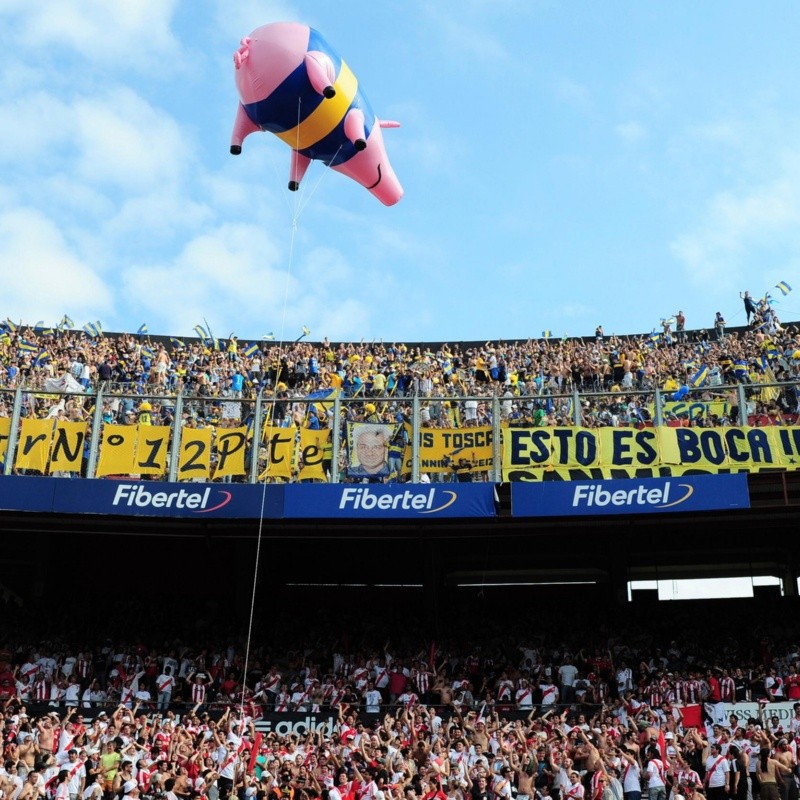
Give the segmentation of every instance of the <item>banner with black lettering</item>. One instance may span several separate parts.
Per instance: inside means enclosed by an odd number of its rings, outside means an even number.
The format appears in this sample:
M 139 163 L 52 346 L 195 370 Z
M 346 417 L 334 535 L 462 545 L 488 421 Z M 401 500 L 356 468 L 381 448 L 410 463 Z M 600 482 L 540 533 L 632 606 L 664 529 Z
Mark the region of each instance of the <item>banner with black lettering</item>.
M 50 418 L 43 419 L 31 418 L 24 418 L 21 423 L 19 439 L 16 450 L 15 465 L 17 469 L 33 470 L 45 474 L 50 451 L 50 446 L 54 425 L 54 420 Z
M 323 467 L 325 448 L 331 436 L 331 431 L 326 429 L 315 430 L 309 429 L 301 429 L 300 440 L 300 453 L 298 479 L 302 481 L 325 481 L 326 477 Z
M 800 426 L 700 428 L 663 426 L 656 428 L 503 428 L 502 463 L 504 480 L 584 479 L 602 477 L 661 477 L 722 472 L 753 472 L 768 469 L 800 469 Z
M 264 440 L 267 450 L 267 465 L 260 476 L 260 480 L 267 478 L 276 478 L 286 480 L 291 479 L 293 473 L 296 442 L 296 427 L 288 428 L 272 426 L 266 426 L 264 430 Z
M 493 465 L 493 429 L 487 426 L 463 429 L 423 429 L 419 431 L 420 471 L 424 473 L 451 473 L 457 469 L 463 468 L 473 472 L 490 470 Z M 411 472 L 412 450 L 410 446 L 406 450 L 405 472 Z M 407 430 L 409 442 L 411 438 L 411 429 L 408 425 Z
M 134 474 L 134 469 L 137 434 L 137 425 L 130 425 L 104 424 L 102 430 L 102 440 L 100 445 L 96 473 L 97 477 L 112 475 L 129 475 Z
M 74 421 L 57 421 L 52 442 L 49 470 L 51 473 L 56 471 L 77 473 L 81 471 L 83 461 L 87 430 L 87 423 Z
M 6 456 L 11 425 L 11 421 L 9 417 L 0 417 L 0 464 L 4 464 Z
M 246 466 L 247 436 L 248 430 L 246 426 L 231 428 L 218 428 L 216 432 L 216 468 L 214 472 L 214 477 L 219 478 L 227 476 L 243 476 L 246 472 Z
M 181 435 L 177 475 L 179 480 L 210 479 L 211 471 L 211 444 L 212 432 L 211 428 L 194 428 L 185 426 L 181 430 Z
M 135 470 L 137 474 L 156 475 L 164 475 L 166 471 L 171 430 L 169 426 L 138 425 L 136 439 L 136 461 Z

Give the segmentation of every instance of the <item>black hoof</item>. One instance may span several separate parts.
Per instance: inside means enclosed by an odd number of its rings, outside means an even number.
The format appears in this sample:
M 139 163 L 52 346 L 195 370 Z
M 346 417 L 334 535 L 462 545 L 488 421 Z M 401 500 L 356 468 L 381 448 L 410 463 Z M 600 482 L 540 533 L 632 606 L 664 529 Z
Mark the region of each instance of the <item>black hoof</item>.
M 295 181 L 290 181 L 288 184 L 288 189 L 293 192 L 298 190 L 300 185 L 299 182 Z
M 357 139 L 354 143 L 355 150 L 360 152 L 367 148 L 367 142 L 363 139 Z
M 230 149 L 230 153 L 234 155 L 238 155 L 241 154 L 242 149 L 240 145 L 231 145 Z
M 336 89 L 332 86 L 328 86 L 323 90 L 323 94 L 326 99 L 332 99 L 336 94 Z

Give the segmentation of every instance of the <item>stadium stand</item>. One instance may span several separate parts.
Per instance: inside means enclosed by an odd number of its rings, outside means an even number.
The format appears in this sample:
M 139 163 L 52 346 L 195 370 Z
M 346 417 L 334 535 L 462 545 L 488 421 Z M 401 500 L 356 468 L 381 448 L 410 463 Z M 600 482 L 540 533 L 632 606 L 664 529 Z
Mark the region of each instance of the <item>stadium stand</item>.
M 740 331 L 718 322 L 711 331 L 686 331 L 680 316 L 647 335 L 577 339 L 469 344 L 354 344 L 217 341 L 201 328 L 195 340 L 103 333 L 97 324 L 77 332 L 66 318 L 53 331 L 6 322 L 0 340 L 0 426 L 5 492 L 3 522 L 0 694 L 4 748 L 0 800 L 179 800 L 418 800 L 697 800 L 796 799 L 800 694 L 792 482 L 800 373 L 800 333 L 764 301 Z M 268 519 L 260 586 L 254 522 L 125 518 L 121 513 L 60 514 L 39 500 L 55 485 L 110 483 L 131 508 L 170 481 L 219 485 L 267 483 L 479 482 L 574 479 L 581 460 L 520 465 L 508 460 L 535 427 L 553 432 L 573 428 L 606 446 L 605 431 L 683 431 L 683 455 L 707 432 L 700 469 L 748 470 L 768 466 L 782 475 L 756 475 L 749 494 L 764 508 L 621 522 L 478 521 L 372 523 Z M 721 569 L 725 558 L 751 574 L 786 569 L 785 598 L 671 604 L 625 603 L 617 594 L 630 576 L 669 560 L 687 570 Z M 524 569 L 577 577 L 604 570 L 610 585 L 485 591 L 489 574 Z M 192 475 L 184 443 L 212 443 L 204 470 Z M 594 460 L 597 477 L 624 477 L 622 465 Z M 479 587 L 444 585 L 462 571 L 483 577 Z M 660 475 L 686 465 L 664 450 Z M 725 443 L 725 462 L 715 462 L 715 442 Z M 751 450 L 726 434 L 740 429 Z M 285 456 L 281 431 L 294 430 Z M 390 586 L 394 575 L 421 583 Z M 262 542 L 263 499 L 256 541 Z

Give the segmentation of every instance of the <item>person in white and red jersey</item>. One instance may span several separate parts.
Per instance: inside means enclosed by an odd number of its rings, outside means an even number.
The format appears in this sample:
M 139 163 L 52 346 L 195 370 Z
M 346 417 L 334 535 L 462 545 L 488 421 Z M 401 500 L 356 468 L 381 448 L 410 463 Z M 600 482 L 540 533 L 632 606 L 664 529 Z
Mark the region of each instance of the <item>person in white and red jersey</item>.
M 650 747 L 648 754 L 648 759 L 646 768 L 647 794 L 648 800 L 666 800 L 666 785 L 667 771 L 666 766 L 660 754 L 655 747 Z
M 722 676 L 719 681 L 720 685 L 720 692 L 722 703 L 734 703 L 736 700 L 736 689 L 735 682 L 728 669 L 722 669 Z
M 202 707 L 206 703 L 207 687 L 205 681 L 205 675 L 200 673 L 189 675 L 187 680 L 191 685 L 191 690 L 190 699 L 192 704 L 198 707 Z
M 176 682 L 173 673 L 173 669 L 171 665 L 164 666 L 163 672 L 156 678 L 157 702 L 157 707 L 159 711 L 166 711 L 170 704 L 172 695 Z
M 730 763 L 722 751 L 721 743 L 715 742 L 708 746 L 708 755 L 705 759 L 705 776 L 704 783 L 708 800 L 726 800 L 730 792 Z
M 527 679 L 521 678 L 519 682 L 519 688 L 517 689 L 515 699 L 517 708 L 520 710 L 531 710 L 533 706 L 533 696 L 532 689 Z
M 569 774 L 569 784 L 564 791 L 564 797 L 568 800 L 584 800 L 585 793 L 585 789 L 580 779 L 580 775 L 574 771 Z
M 685 760 L 681 755 L 677 755 L 675 760 L 670 768 L 669 773 L 673 783 L 673 793 L 681 794 L 681 787 L 685 787 L 691 783 L 698 787 L 702 782 L 700 776 Z
M 783 678 L 778 674 L 776 668 L 771 668 L 764 681 L 764 688 L 770 701 L 775 702 L 783 700 L 784 696 Z
M 274 708 L 277 697 L 281 690 L 281 674 L 273 664 L 262 679 L 260 689 L 264 694 L 267 708 L 270 709 Z
M 623 745 L 619 749 L 619 754 L 621 758 L 620 770 L 624 796 L 624 800 L 640 800 L 642 795 L 641 786 L 641 770 L 640 765 L 635 753 Z
M 548 706 L 555 705 L 559 700 L 559 690 L 550 677 L 545 677 L 539 687 L 542 694 L 541 705 L 544 706 Z

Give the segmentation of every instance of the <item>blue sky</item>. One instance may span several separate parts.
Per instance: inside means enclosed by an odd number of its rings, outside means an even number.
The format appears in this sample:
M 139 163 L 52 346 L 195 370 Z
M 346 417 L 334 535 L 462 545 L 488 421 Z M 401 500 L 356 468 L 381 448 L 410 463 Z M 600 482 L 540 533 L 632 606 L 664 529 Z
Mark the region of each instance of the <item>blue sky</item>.
M 709 327 L 718 309 L 734 324 L 744 322 L 738 291 L 762 293 L 780 280 L 800 285 L 800 75 L 796 57 L 797 3 L 776 1 L 760 9 L 745 1 L 691 3 L 551 2 L 532 0 L 350 0 L 346 3 L 197 0 L 0 0 L 0 269 L 4 286 L 0 314 L 17 320 L 57 322 L 66 311 L 78 325 L 99 319 L 106 330 L 135 330 L 146 321 L 151 332 L 187 335 L 206 317 L 216 335 L 254 339 L 270 331 L 292 340 L 306 324 L 313 339 L 472 340 L 591 334 L 600 322 L 608 333 L 645 332 L 682 308 L 689 327 Z M 379 117 L 401 121 L 401 129 L 384 131 L 389 156 L 407 194 L 389 209 L 347 178 L 312 164 L 295 229 L 291 221 L 297 197 L 286 192 L 289 149 L 270 134 L 254 134 L 236 159 L 227 152 L 237 101 L 231 57 L 241 37 L 262 24 L 285 19 L 304 21 L 321 31 L 351 66 Z M 784 320 L 799 318 L 798 290 L 776 307 Z

